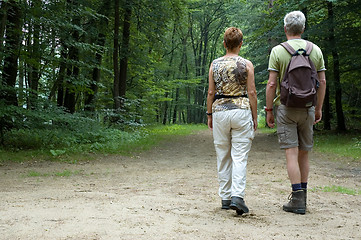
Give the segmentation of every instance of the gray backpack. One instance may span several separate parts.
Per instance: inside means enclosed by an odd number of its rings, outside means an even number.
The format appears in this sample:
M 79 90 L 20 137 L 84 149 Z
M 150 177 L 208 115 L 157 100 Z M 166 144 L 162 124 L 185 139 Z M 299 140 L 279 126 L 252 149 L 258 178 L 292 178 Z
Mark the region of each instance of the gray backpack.
M 289 107 L 306 108 L 316 105 L 317 99 L 317 91 L 319 83 L 316 69 L 313 63 L 309 57 L 313 47 L 312 43 L 307 40 L 306 49 L 299 49 L 296 51 L 286 42 L 280 43 L 292 56 L 290 61 L 288 65 L 282 81 L 280 85 L 280 97 L 281 103 Z

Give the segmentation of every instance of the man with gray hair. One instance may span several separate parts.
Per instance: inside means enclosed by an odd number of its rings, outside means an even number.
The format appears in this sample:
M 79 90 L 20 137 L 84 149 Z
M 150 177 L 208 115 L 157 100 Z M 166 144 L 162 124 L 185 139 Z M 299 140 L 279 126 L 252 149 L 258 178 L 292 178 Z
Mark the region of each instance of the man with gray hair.
M 292 56 L 282 45 L 278 45 L 273 48 L 270 55 L 268 71 L 269 71 L 269 77 L 266 89 L 266 105 L 267 123 L 272 129 L 275 125 L 275 119 L 274 114 L 276 115 L 277 131 L 280 147 L 281 149 L 285 149 L 287 168 L 288 175 L 292 186 L 292 191 L 290 201 L 283 206 L 284 211 L 300 214 L 305 214 L 306 210 L 307 191 L 307 187 L 309 171 L 309 159 L 308 154 L 313 146 L 313 125 L 319 122 L 322 117 L 322 107 L 326 88 L 325 69 L 323 56 L 320 48 L 316 45 L 311 43 L 312 49 L 308 57 L 310 58 L 316 68 L 319 85 L 317 92 L 317 100 L 314 106 L 305 108 L 291 107 L 282 104 L 280 98 L 280 85 L 284 78 L 285 73 Z M 301 36 L 305 28 L 305 17 L 303 13 L 299 11 L 294 11 L 287 14 L 284 18 L 284 31 L 287 39 L 287 43 L 294 49 L 299 51 L 306 48 L 307 41 L 303 40 Z M 275 104 L 275 110 L 272 109 Z

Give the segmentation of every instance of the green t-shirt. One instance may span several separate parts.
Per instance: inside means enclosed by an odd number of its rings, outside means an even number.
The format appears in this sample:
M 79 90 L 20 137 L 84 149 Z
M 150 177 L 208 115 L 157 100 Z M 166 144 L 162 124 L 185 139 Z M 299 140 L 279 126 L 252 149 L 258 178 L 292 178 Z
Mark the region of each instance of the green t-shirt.
M 280 105 L 280 82 L 284 75 L 288 64 L 290 62 L 291 56 L 285 48 L 280 45 L 276 45 L 272 50 L 270 55 L 269 62 L 268 71 L 274 71 L 278 72 L 278 77 L 276 93 L 276 97 L 274 100 L 275 105 Z M 310 54 L 310 58 L 314 64 L 317 71 L 324 71 L 326 70 L 322 53 L 321 49 L 317 45 L 313 44 L 313 48 Z M 306 45 L 306 41 L 302 39 L 293 39 L 286 41 L 296 50 L 301 48 L 305 49 Z

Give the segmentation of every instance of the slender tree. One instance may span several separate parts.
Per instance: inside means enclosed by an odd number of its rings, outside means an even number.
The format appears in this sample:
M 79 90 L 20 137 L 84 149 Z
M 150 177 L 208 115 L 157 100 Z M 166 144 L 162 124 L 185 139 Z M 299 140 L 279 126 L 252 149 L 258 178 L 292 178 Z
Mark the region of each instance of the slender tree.
M 124 14 L 122 38 L 120 62 L 120 68 L 119 89 L 119 93 L 120 97 L 125 97 L 126 91 L 127 80 L 128 62 L 129 51 L 130 31 L 131 22 L 132 10 L 132 1 L 130 0 L 126 0 L 124 6 Z
M 76 28 L 71 29 L 71 37 L 69 40 L 75 42 L 70 45 L 68 55 L 69 61 L 67 65 L 66 76 L 66 80 L 64 102 L 64 107 L 71 113 L 75 113 L 76 101 L 76 95 L 77 93 L 76 86 L 74 83 L 79 77 L 80 70 L 78 65 L 80 54 L 79 50 L 75 43 L 79 42 L 80 38 L 79 30 Z M 68 7 L 68 11 L 73 11 L 71 10 L 76 9 L 80 6 L 76 1 L 72 0 L 67 0 Z M 80 26 L 80 18 L 79 14 L 72 17 L 71 22 L 74 26 Z
M 30 56 L 30 60 L 28 64 L 28 78 L 27 76 L 30 92 L 28 99 L 28 105 L 27 103 L 28 108 L 32 108 L 37 100 L 38 96 L 38 90 L 39 80 L 41 75 L 40 70 L 41 63 L 40 40 L 40 20 L 42 5 L 42 0 L 35 0 L 31 3 L 34 4 L 31 6 L 33 11 L 32 18 L 29 22 L 30 22 L 30 33 L 28 37 L 28 44 Z
M 119 86 L 120 86 L 119 65 L 118 66 L 119 58 L 119 30 L 120 24 L 119 1 L 121 0 L 114 0 L 114 27 L 113 48 L 113 68 L 114 74 L 113 89 L 114 109 L 120 109 L 120 97 L 119 99 L 120 94 L 120 90 Z
M 64 86 L 66 67 L 66 60 L 68 56 L 68 52 L 65 43 L 62 43 L 63 42 L 64 41 L 60 41 L 62 44 L 60 45 L 62 46 L 60 52 L 60 62 L 59 71 L 56 82 L 55 82 L 52 93 L 53 91 L 54 93 L 56 88 L 57 90 L 57 104 L 59 107 L 64 106 Z M 50 99 L 51 97 L 53 95 L 50 95 Z
M 91 63 L 95 65 L 94 66 L 91 71 L 91 80 L 87 87 L 90 89 L 85 93 L 84 108 L 87 111 L 94 112 L 97 100 L 98 90 L 98 86 L 100 82 L 101 76 L 101 68 L 104 54 L 107 35 L 106 34 L 108 30 L 109 20 L 105 17 L 110 14 L 109 5 L 111 4 L 111 0 L 104 0 L 99 7 L 98 14 L 102 15 L 97 18 L 92 19 L 89 24 L 91 30 L 95 32 L 91 38 L 90 42 L 95 44 L 97 48 L 94 59 Z
M 22 12 L 20 4 L 18 1 L 10 0 L 8 1 L 9 7 L 7 14 L 6 35 L 5 48 L 5 52 L 4 65 L 2 75 L 2 81 L 4 89 L 3 91 L 0 91 L 0 99 L 5 99 L 6 103 L 12 105 L 18 105 L 17 94 L 15 88 L 18 71 L 18 60 L 20 52 L 22 31 L 21 32 L 22 20 Z
M 330 25 L 329 24 L 330 42 L 330 46 L 332 50 L 333 68 L 333 78 L 335 85 L 335 98 L 336 102 L 337 124 L 337 129 L 341 131 L 345 131 L 346 129 L 344 116 L 342 102 L 342 89 L 340 79 L 340 67 L 338 50 L 338 46 L 336 41 L 335 32 L 335 25 L 334 12 L 333 3 L 329 1 L 327 3 L 328 14 Z
M 3 42 L 6 25 L 7 19 L 7 13 L 9 5 L 7 2 L 3 1 L 1 1 L 0 4 L 0 42 L 0 63 L 2 62 L 3 56 L 3 46 L 4 48 Z
M 326 90 L 324 102 L 323 115 L 323 120 L 324 126 L 323 126 L 325 130 L 331 130 L 331 121 L 330 96 L 330 87 L 328 83 L 326 86 Z M 325 66 L 327 70 L 328 68 L 328 57 L 326 53 L 325 58 Z M 327 79 L 331 79 L 329 77 L 329 70 L 326 74 Z

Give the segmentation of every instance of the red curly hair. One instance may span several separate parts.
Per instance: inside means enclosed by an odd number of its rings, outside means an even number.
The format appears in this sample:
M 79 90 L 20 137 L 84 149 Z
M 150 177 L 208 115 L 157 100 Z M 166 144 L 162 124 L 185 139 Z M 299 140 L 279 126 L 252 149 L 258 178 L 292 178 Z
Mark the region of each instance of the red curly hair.
M 243 40 L 243 35 L 242 31 L 238 28 L 234 27 L 227 28 L 224 34 L 224 40 L 225 44 L 228 49 L 233 49 L 239 46 L 239 45 Z

